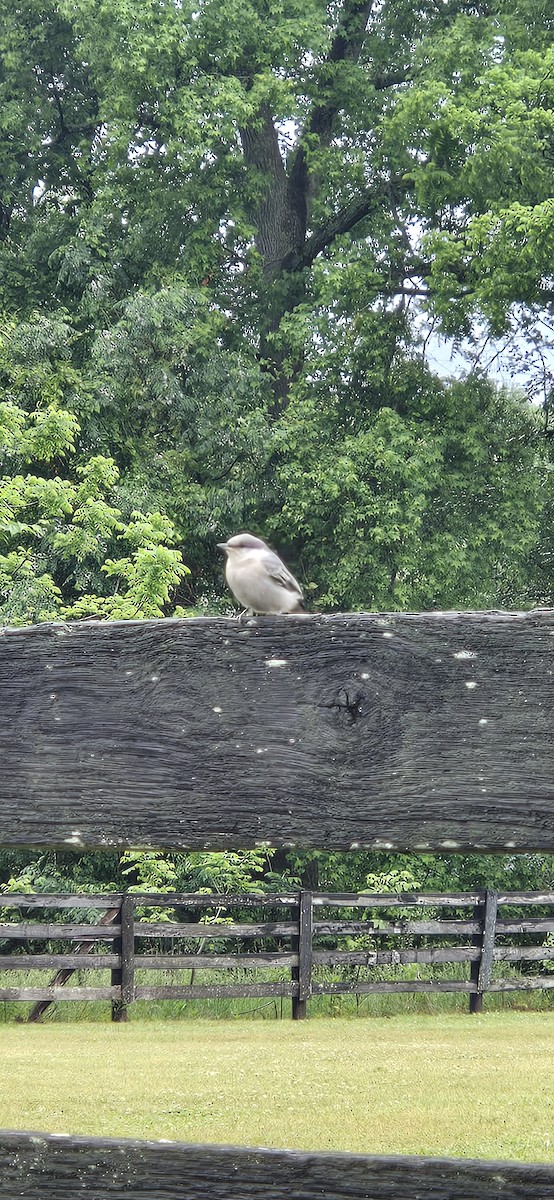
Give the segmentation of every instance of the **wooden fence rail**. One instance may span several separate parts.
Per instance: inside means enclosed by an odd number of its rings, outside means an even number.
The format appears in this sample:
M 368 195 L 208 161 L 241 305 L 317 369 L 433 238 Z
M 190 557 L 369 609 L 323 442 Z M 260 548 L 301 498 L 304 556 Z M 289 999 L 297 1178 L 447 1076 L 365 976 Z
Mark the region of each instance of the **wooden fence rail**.
M 551 725 L 554 611 L 526 613 L 363 614 L 261 618 L 241 626 L 229 619 L 59 624 L 0 630 L 0 845 L 21 847 L 238 849 L 261 844 L 344 850 L 367 847 L 411 851 L 554 852 L 554 742 Z M 414 1200 L 554 1200 L 554 1167 L 498 1163 L 295 1153 L 0 1133 L 0 1200 L 78 1200 L 195 1200 L 214 1195 L 220 1200 Z M 245 898 L 236 906 L 242 919 L 225 928 L 225 948 L 250 939 L 240 966 L 268 935 L 288 979 L 264 984 L 292 997 L 298 1017 L 323 981 L 317 973 L 346 963 L 349 970 L 412 963 L 468 962 L 469 980 L 362 980 L 367 990 L 446 985 L 467 991 L 477 1005 L 484 992 L 514 984 L 493 974 L 498 962 L 548 962 L 552 948 L 538 943 L 552 931 L 551 914 L 528 917 L 507 910 L 535 903 L 548 910 L 553 897 L 484 895 L 444 898 L 444 920 L 437 920 L 438 897 L 412 897 L 415 916 L 405 897 L 385 897 L 330 897 L 295 895 L 278 920 L 244 921 Z M 32 941 L 71 943 L 73 954 L 41 953 L 40 969 L 73 970 L 86 960 L 112 972 L 110 986 L 93 990 L 119 1006 L 119 1014 L 140 990 L 139 973 L 153 956 L 137 953 L 136 902 L 119 898 L 119 920 L 101 931 L 103 951 L 89 922 L 35 921 L 4 921 L 0 938 L 11 948 Z M 41 1004 L 91 992 L 50 982 L 46 988 L 26 989 L 26 998 Z M 59 907 L 110 910 L 114 897 L 58 897 Z M 206 938 L 206 923 L 175 921 L 171 938 Z M 167 935 L 166 923 L 151 921 L 141 946 Z M 328 990 L 360 990 L 360 979 L 328 980 Z M 249 902 L 269 918 L 279 908 L 273 897 Z M 346 961 L 341 936 L 367 939 Z M 550 987 L 551 977 L 543 974 L 521 980 L 526 987 Z M 380 908 L 388 910 L 376 931 L 366 914 Z M 397 950 L 381 942 L 403 936 L 411 942 Z M 338 917 L 341 909 L 363 909 L 359 920 Z M 23 999 L 21 989 L 4 988 L 0 996 Z M 33 897 L 33 909 L 49 908 L 48 898 Z M 209 986 L 198 995 L 220 994 L 223 985 Z M 221 970 L 227 970 L 229 956 L 218 949 Z M 181 985 L 170 985 L 164 994 L 183 994 Z M 203 912 L 196 896 L 187 907 Z
M 0 1000 L 36 1002 L 28 1019 L 36 1019 L 52 1001 L 111 1000 L 114 1020 L 125 1020 L 127 1007 L 136 1000 L 192 1000 L 234 998 L 291 998 L 294 1019 L 306 1017 L 309 999 L 322 995 L 421 992 L 468 992 L 471 1012 L 480 1011 L 486 992 L 554 988 L 554 897 L 554 893 L 481 891 L 457 894 L 320 894 L 305 889 L 287 894 L 211 895 L 192 893 L 124 893 L 99 897 L 20 894 L 0 895 L 0 972 L 57 971 L 45 986 L 8 983 L 0 973 Z M 110 983 L 65 986 L 73 972 L 111 971 Z M 95 921 L 69 923 L 60 919 L 65 911 L 87 908 Z M 538 964 L 538 973 L 505 974 L 504 965 Z M 441 975 L 444 965 L 455 965 L 461 970 L 467 963 L 468 975 Z M 423 977 L 408 977 L 402 968 L 413 965 L 424 967 Z M 153 971 L 173 974 L 173 981 L 147 981 Z M 197 972 L 209 972 L 209 978 L 197 982 Z
M 336 849 L 551 851 L 554 847 L 554 743 L 551 724 L 554 611 L 524 613 L 460 613 L 316 615 L 259 618 L 243 625 L 225 618 L 41 625 L 0 631 L 0 844 L 17 846 L 243 848 L 261 844 Z
M 314 1153 L 221 1146 L 189 1146 L 177 1143 L 163 1143 L 5 1132 L 0 1134 L 0 1200 L 61 1200 L 189 1200 L 353 1200 L 517 1200 L 554 1200 L 554 1166 L 411 1157 L 373 1157 L 342 1153 Z

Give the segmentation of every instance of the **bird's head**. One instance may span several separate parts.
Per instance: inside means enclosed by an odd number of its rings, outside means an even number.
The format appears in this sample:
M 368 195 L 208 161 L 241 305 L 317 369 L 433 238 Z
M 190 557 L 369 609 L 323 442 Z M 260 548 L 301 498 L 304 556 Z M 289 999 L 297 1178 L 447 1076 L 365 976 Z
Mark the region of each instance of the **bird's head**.
M 261 539 L 247 532 L 243 532 L 233 536 L 227 542 L 216 544 L 224 553 L 232 555 L 240 555 L 240 551 L 246 551 L 256 549 L 266 549 L 266 543 Z

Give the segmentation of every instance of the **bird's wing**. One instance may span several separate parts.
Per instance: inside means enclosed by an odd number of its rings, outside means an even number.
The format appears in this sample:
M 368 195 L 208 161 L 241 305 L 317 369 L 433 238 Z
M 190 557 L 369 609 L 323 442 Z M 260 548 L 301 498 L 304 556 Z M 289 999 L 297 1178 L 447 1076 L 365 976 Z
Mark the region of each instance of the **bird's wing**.
M 262 556 L 263 565 L 269 576 L 273 580 L 280 586 L 297 595 L 301 598 L 304 596 L 300 585 L 276 553 L 268 549 Z

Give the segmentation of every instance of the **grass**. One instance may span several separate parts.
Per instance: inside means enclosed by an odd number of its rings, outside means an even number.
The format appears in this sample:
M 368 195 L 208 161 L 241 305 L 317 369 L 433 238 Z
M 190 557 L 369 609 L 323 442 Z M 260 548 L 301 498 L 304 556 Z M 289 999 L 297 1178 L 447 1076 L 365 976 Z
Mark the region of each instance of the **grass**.
M 472 1017 L 457 1014 L 396 1016 L 387 1020 L 316 1019 L 306 1023 L 194 1020 L 184 1022 L 134 1021 L 126 1025 L 61 1023 L 0 1026 L 0 1127 L 58 1132 L 311 1149 L 550 1161 L 554 1158 L 554 1012 L 509 1012 Z

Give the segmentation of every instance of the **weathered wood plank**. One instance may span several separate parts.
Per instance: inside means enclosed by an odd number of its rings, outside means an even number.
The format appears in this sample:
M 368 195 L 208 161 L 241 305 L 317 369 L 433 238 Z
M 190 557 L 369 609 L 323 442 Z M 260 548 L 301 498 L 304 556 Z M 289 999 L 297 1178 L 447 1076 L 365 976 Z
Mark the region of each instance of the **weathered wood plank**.
M 291 946 L 293 950 L 298 952 L 298 964 L 293 966 L 291 972 L 292 981 L 299 986 L 292 1002 L 292 1016 L 294 1020 L 304 1020 L 307 1015 L 307 1001 L 311 993 L 311 981 L 313 938 L 313 915 L 312 892 L 307 889 L 302 889 L 300 896 L 298 934 L 291 939 Z
M 451 907 L 455 908 L 472 907 L 485 903 L 486 892 L 484 888 L 470 893 L 385 893 L 381 894 L 367 893 L 313 893 L 314 907 L 417 907 Z M 498 904 L 503 906 L 554 905 L 554 892 L 518 892 L 498 892 Z
M 554 892 L 526 892 L 519 891 L 515 892 L 498 892 L 498 901 L 499 905 L 515 905 L 517 906 L 530 904 L 533 905 L 554 905 Z
M 298 966 L 298 953 L 282 952 L 267 953 L 261 951 L 253 954 L 241 953 L 224 955 L 218 954 L 159 955 L 135 955 L 135 969 L 164 970 L 204 969 L 217 970 L 241 968 L 256 969 L 282 968 Z
M 116 999 L 120 994 L 120 989 L 109 986 L 93 987 L 30 987 L 26 988 L 10 987 L 0 987 L 0 1000 L 9 1001 L 47 1001 L 51 1002 L 60 1001 L 90 1001 Z
M 85 893 L 80 895 L 63 893 L 6 893 L 0 894 L 0 911 L 4 908 L 39 908 L 74 909 L 78 908 L 108 910 L 115 906 L 120 906 L 122 893 L 97 894 Z
M 83 970 L 112 969 L 119 965 L 119 956 L 115 954 L 98 954 L 94 953 L 88 956 L 81 954 L 66 954 L 36 955 L 15 953 L 11 955 L 0 955 L 0 970 L 18 971 L 27 970 L 68 970 L 72 973 L 76 970 Z
M 380 951 L 313 951 L 313 966 L 369 966 L 400 965 L 418 963 L 432 964 L 437 963 L 473 962 L 480 959 L 480 948 L 468 947 L 451 947 L 432 949 L 404 949 Z
M 505 935 L 509 933 L 521 934 L 526 933 L 547 933 L 554 932 L 554 918 L 528 918 L 524 920 L 519 920 L 498 918 L 496 925 L 496 930 L 497 934 Z
M 54 940 L 105 941 L 112 941 L 120 937 L 121 931 L 120 925 L 82 924 L 13 922 L 9 923 L 0 923 L 0 938 L 6 939 L 29 940 Z
M 480 932 L 480 923 L 475 920 L 412 920 L 404 917 L 395 922 L 379 921 L 378 925 L 374 925 L 372 918 L 361 921 L 351 920 L 314 920 L 313 931 L 315 936 L 325 934 L 348 935 L 356 933 L 371 935 L 403 935 L 407 934 L 431 936 L 466 936 Z
M 223 982 L 219 984 L 168 985 L 137 985 L 135 991 L 135 998 L 152 1000 L 171 999 L 189 1000 L 194 999 L 208 999 L 282 997 L 295 997 L 298 991 L 298 983 L 284 981 L 237 984 L 230 984 Z
M 235 907 L 246 908 L 297 908 L 299 901 L 299 891 L 287 893 L 239 893 L 235 894 L 221 893 L 189 893 L 167 892 L 150 893 L 132 892 L 137 906 L 146 907 L 150 906 L 161 907 L 173 906 L 197 909 L 209 909 L 216 908 L 231 909 Z M 554 904 L 554 894 L 551 902 Z
M 355 894 L 339 893 L 313 893 L 314 907 L 360 907 L 364 908 L 385 907 L 472 907 L 485 901 L 485 889 L 469 893 L 382 893 L 359 893 Z M 552 894 L 552 902 L 554 905 L 554 894 Z
M 408 1157 L 374 1157 L 336 1153 L 320 1153 L 214 1146 L 189 1146 L 181 1144 L 98 1139 L 26 1133 L 4 1133 L 0 1135 L 0 1200 L 21 1196 L 28 1200 L 58 1200 L 63 1191 L 64 1200 L 163 1200 L 204 1200 L 211 1196 L 221 1200 L 336 1200 L 423 1200 L 548 1200 L 554 1200 L 554 1165 Z
M 299 928 L 299 971 L 298 975 L 299 989 L 299 1000 L 304 1001 L 309 997 L 311 988 L 313 933 L 313 917 L 312 892 L 306 889 L 301 892 Z
M 496 946 L 494 950 L 494 960 L 503 961 L 516 961 L 520 959 L 527 960 L 549 960 L 554 958 L 554 945 L 544 945 L 529 947 L 522 946 L 514 947 L 500 947 Z
M 254 922 L 247 924 L 233 923 L 225 924 L 211 923 L 137 922 L 135 932 L 137 938 L 159 938 L 198 937 L 210 940 L 241 938 L 274 937 L 289 936 L 297 932 L 298 926 L 295 922 Z
M 416 963 L 429 964 L 440 963 L 479 962 L 481 955 L 480 947 L 466 946 L 468 947 L 454 947 L 415 949 L 404 949 L 380 951 L 315 951 L 313 955 L 313 966 L 374 965 L 400 965 Z M 493 953 L 493 961 L 546 961 L 554 958 L 554 946 L 545 946 L 525 947 L 495 947 Z
M 472 993 L 476 991 L 477 986 L 473 981 L 455 980 L 399 980 L 392 981 L 368 980 L 334 981 L 314 982 L 312 986 L 312 995 L 323 994 L 373 994 L 425 992 L 457 992 Z
M 150 846 L 225 848 L 263 843 L 341 849 L 359 846 L 412 850 L 554 850 L 554 744 L 550 725 L 554 612 L 546 610 L 522 614 L 468 613 L 318 615 L 259 618 L 240 626 L 230 618 L 60 625 L 3 630 L 0 675 L 0 841 L 3 845 Z
M 135 904 L 133 895 L 127 893 L 122 897 L 121 912 L 121 980 L 121 999 L 123 1007 L 129 1004 L 134 1000 L 134 973 L 135 969 L 134 958 L 134 910 Z M 112 982 L 116 984 L 116 980 L 112 978 Z
M 380 921 L 375 927 L 371 918 L 362 921 L 350 920 L 318 920 L 314 922 L 314 935 L 323 934 L 343 934 L 356 933 L 400 935 L 405 934 L 432 936 L 436 935 L 453 936 L 466 936 L 479 933 L 481 926 L 477 920 L 448 920 L 440 918 L 433 920 L 413 920 L 409 918 L 402 918 L 395 922 Z M 512 919 L 498 919 L 496 929 L 498 934 L 548 933 L 554 931 L 554 918 L 542 918 Z
M 518 979 L 509 979 L 492 981 L 489 985 L 488 990 L 500 992 L 514 990 L 519 990 L 550 989 L 554 988 L 554 976 L 549 975 L 547 976 L 536 976 Z
M 484 993 L 488 988 L 491 981 L 494 952 L 498 903 L 498 895 L 494 890 L 487 891 L 484 919 L 482 949 L 477 980 L 477 993 Z

